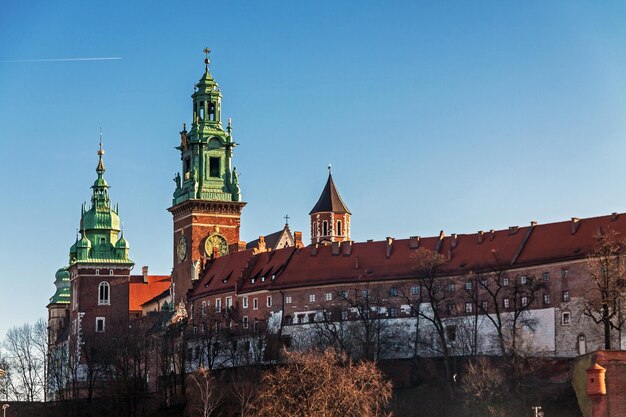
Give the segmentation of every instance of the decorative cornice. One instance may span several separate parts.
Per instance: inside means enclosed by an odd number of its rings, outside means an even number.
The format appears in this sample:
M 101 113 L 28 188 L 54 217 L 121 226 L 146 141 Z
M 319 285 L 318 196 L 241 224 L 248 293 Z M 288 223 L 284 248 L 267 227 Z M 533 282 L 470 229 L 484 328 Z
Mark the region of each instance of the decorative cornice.
M 168 211 L 172 213 L 174 217 L 176 217 L 196 211 L 230 214 L 235 213 L 240 215 L 242 208 L 248 203 L 242 202 L 212 201 L 195 200 L 186 200 L 168 209 Z

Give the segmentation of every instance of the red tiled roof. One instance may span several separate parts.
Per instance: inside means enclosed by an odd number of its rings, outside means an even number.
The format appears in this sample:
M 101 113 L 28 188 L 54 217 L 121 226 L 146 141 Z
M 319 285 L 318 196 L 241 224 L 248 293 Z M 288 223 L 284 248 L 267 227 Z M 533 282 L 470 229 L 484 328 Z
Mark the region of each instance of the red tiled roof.
M 611 229 L 626 236 L 626 214 L 605 216 L 540 225 L 532 224 L 528 226 L 488 232 L 447 236 L 414 239 L 411 248 L 411 239 L 392 240 L 390 248 L 387 241 L 332 244 L 325 246 L 310 246 L 303 248 L 282 248 L 271 252 L 252 255 L 251 250 L 232 254 L 217 259 L 208 265 L 199 284 L 192 290 L 194 298 L 229 291 L 243 293 L 264 290 L 339 283 L 409 278 L 416 275 L 415 246 L 438 252 L 445 261 L 440 270 L 441 275 L 455 275 L 473 271 L 484 271 L 512 267 L 522 267 L 583 258 L 593 249 L 598 231 Z
M 130 276 L 129 295 L 129 311 L 142 311 L 141 305 L 164 292 L 170 287 L 170 276 L 160 275 L 149 275 L 148 278 L 147 283 L 144 283 L 143 276 Z

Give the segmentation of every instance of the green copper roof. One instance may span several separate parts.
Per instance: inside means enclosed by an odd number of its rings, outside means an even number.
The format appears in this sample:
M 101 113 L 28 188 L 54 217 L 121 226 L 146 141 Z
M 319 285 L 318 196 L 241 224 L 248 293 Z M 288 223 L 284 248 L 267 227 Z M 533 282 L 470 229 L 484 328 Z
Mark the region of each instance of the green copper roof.
M 121 234 L 121 224 L 117 208 L 112 206 L 109 196 L 109 186 L 104 177 L 106 170 L 103 159 L 104 152 L 101 141 L 98 152 L 99 160 L 96 168 L 97 178 L 92 187 L 91 206 L 87 209 L 86 204 L 82 205 L 80 224 L 80 236 L 70 249 L 70 263 L 99 263 L 134 264 L 128 257 L 129 249 L 128 243 Z
M 205 70 L 199 81 L 195 86 L 192 96 L 193 104 L 193 120 L 191 128 L 188 132 L 185 125 L 180 133 L 181 141 L 177 149 L 181 152 L 182 168 L 182 175 L 178 172 L 174 179 L 176 186 L 173 197 L 173 206 L 188 200 L 196 200 L 237 202 L 241 201 L 241 192 L 236 168 L 232 166 L 233 151 L 236 144 L 232 136 L 232 125 L 229 118 L 226 130 L 222 124 L 221 93 L 220 88 L 211 75 L 209 69 L 208 49 L 204 49 L 207 56 L 205 60 Z
M 50 304 L 69 304 L 70 300 L 70 275 L 66 267 L 58 269 L 55 275 L 55 281 L 56 291 L 54 295 L 50 298 Z

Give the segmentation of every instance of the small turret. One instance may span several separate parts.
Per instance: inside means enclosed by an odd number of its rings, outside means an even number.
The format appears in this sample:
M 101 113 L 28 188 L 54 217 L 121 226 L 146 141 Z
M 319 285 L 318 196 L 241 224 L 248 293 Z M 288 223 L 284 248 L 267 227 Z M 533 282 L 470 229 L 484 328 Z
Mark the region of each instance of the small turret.
M 312 244 L 320 243 L 325 244 L 350 240 L 350 220 L 351 214 L 347 207 L 341 198 L 335 186 L 332 176 L 331 166 L 329 164 L 328 169 L 328 179 L 319 199 L 314 207 L 310 212 L 311 220 L 311 238 Z
M 595 362 L 591 367 L 586 370 L 587 376 L 587 386 L 586 391 L 588 396 L 592 397 L 592 398 L 601 396 L 606 395 L 606 386 L 605 377 L 606 369 Z

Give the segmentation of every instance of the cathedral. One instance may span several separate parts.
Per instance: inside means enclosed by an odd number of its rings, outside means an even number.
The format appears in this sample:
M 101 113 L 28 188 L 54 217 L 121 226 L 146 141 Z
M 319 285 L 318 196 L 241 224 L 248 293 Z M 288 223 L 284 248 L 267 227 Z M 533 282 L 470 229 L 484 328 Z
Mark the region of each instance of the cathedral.
M 169 209 L 172 216 L 172 275 L 151 275 L 145 266 L 140 275 L 133 275 L 130 245 L 123 233 L 117 207 L 111 202 L 101 142 L 90 203 L 82 205 L 79 232 L 69 250 L 67 265 L 55 272 L 56 290 L 48 305 L 51 344 L 73 346 L 79 351 L 92 342 L 155 312 L 167 313 L 171 323 L 204 319 L 210 311 L 216 339 L 224 329 L 236 329 L 240 337 L 255 337 L 261 330 L 280 335 L 280 344 L 296 347 L 309 345 L 320 336 L 349 329 L 356 323 L 375 321 L 379 331 L 361 354 L 371 358 L 398 358 L 441 354 L 443 350 L 456 356 L 471 353 L 499 354 L 505 352 L 503 322 L 523 334 L 524 348 L 532 354 L 556 357 L 573 357 L 605 346 L 603 330 L 585 310 L 584 298 L 590 287 L 588 256 L 592 253 L 600 235 L 610 233 L 626 234 L 626 215 L 615 213 L 598 217 L 522 226 L 464 234 L 445 234 L 356 242 L 351 239 L 351 212 L 342 199 L 330 169 L 319 199 L 310 211 L 310 244 L 304 244 L 301 232 L 291 232 L 287 223 L 283 229 L 246 243 L 240 237 L 241 213 L 245 206 L 234 160 L 235 143 L 230 119 L 223 123 L 221 89 L 210 73 L 208 52 L 203 73 L 193 91 L 190 129 L 184 123 L 177 148 L 181 163 Z M 220 356 L 219 344 L 202 345 L 199 338 L 189 337 L 185 349 L 187 360 L 208 361 L 208 355 Z M 614 345 L 623 345 L 621 328 L 611 336 Z M 231 355 L 219 363 L 233 367 L 241 363 Z

